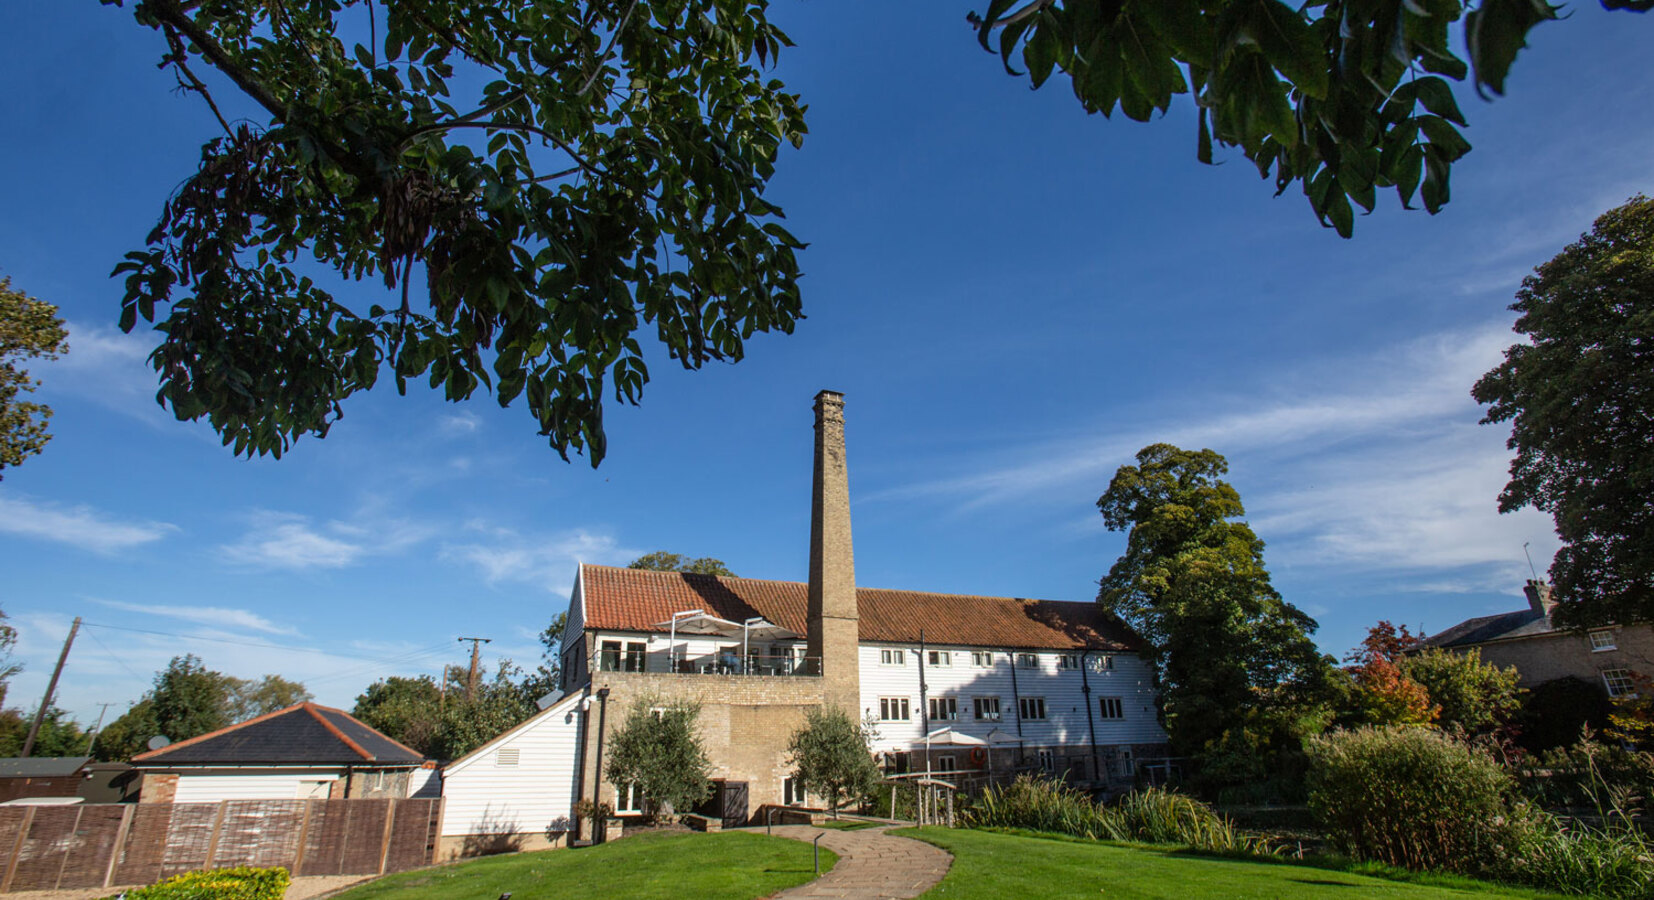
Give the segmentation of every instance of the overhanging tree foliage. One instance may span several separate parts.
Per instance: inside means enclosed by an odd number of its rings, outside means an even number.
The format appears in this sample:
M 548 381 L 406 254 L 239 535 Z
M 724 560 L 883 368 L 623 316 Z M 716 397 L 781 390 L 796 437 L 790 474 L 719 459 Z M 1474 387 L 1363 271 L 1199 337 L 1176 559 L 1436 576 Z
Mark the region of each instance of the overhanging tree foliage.
M 1598 218 L 1591 231 L 1526 277 L 1511 309 L 1521 314 L 1514 329 L 1529 340 L 1506 349 L 1504 362 L 1481 378 L 1471 393 L 1488 408 L 1483 423 L 1511 422 L 1512 476 L 1498 500 L 1502 513 L 1530 506 L 1551 514 L 1563 545 L 1550 568 L 1557 623 L 1577 626 L 1654 620 L 1654 439 L 1654 200 L 1639 196 Z
M 554 450 L 586 452 L 595 466 L 604 456 L 603 395 L 636 403 L 648 376 L 638 333 L 649 326 L 669 356 L 691 369 L 711 360 L 738 360 L 753 333 L 791 330 L 800 314 L 795 240 L 763 193 L 782 143 L 800 144 L 805 128 L 799 99 L 760 72 L 790 40 L 766 19 L 766 3 L 719 0 L 416 0 L 140 0 L 131 6 L 137 23 L 155 31 L 181 89 L 201 95 L 225 130 L 202 148 L 201 166 L 169 199 L 147 245 L 115 268 L 126 277 L 121 327 L 160 316 L 161 345 L 150 358 L 162 381 L 158 399 L 182 419 L 206 417 L 238 454 L 280 454 L 303 434 L 325 435 L 351 394 L 372 387 L 385 369 L 400 389 L 422 377 L 456 401 L 490 388 L 503 406 L 520 397 Z M 365 309 L 344 302 L 302 272 L 318 264 L 348 279 L 382 278 L 388 299 Z M 214 93 L 239 93 L 258 113 L 231 122 Z
M 1068 73 L 1075 95 L 1086 110 L 1110 115 L 1117 108 L 1138 122 L 1168 110 L 1176 94 L 1192 94 L 1198 113 L 1196 153 L 1200 162 L 1213 163 L 1213 146 L 1238 146 L 1264 177 L 1273 177 L 1278 195 L 1298 182 L 1320 221 L 1350 237 L 1356 207 L 1372 211 L 1378 189 L 1393 188 L 1409 209 L 1416 195 L 1431 214 L 1448 202 L 1451 165 L 1472 148 L 1459 131 L 1466 123 L 1451 85 L 1468 79 L 1479 95 L 1504 94 L 1507 73 L 1531 28 L 1562 15 L 1546 0 L 1316 0 L 1300 5 L 1268 0 L 991 0 L 982 14 L 970 14 L 983 48 L 996 51 L 1010 73 L 1019 61 L 1036 89 L 1056 71 Z M 1601 0 L 1605 8 L 1648 11 L 1654 0 Z M 1465 47 L 1461 58 L 1450 37 L 1462 18 Z
M 1188 451 L 1157 443 L 1138 452 L 1136 466 L 1121 466 L 1097 504 L 1109 529 L 1129 531 L 1127 550 L 1102 581 L 1099 602 L 1126 621 L 1149 643 L 1161 677 L 1167 729 L 1177 754 L 1197 756 L 1219 748 L 1229 755 L 1242 742 L 1254 758 L 1280 749 L 1296 749 L 1298 738 L 1325 725 L 1323 701 L 1332 666 L 1308 637 L 1317 624 L 1274 591 L 1262 558 L 1263 544 L 1243 521 L 1232 521 L 1245 513 L 1237 491 L 1220 477 L 1228 470 L 1224 457 L 1210 450 Z
M 10 279 L 0 278 L 0 470 L 18 465 L 28 456 L 39 453 L 52 436 L 46 430 L 52 411 L 45 405 L 21 399 L 22 395 L 33 392 L 38 384 L 19 363 L 34 358 L 52 359 L 66 350 L 67 332 L 55 306 L 11 289 Z

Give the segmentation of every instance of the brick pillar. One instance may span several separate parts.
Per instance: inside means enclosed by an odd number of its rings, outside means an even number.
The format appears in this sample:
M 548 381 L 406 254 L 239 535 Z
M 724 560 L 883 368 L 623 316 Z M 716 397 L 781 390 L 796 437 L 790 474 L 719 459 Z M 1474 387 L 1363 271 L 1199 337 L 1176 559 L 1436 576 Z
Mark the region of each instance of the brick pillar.
M 815 399 L 816 428 L 808 601 L 808 655 L 821 660 L 824 702 L 842 708 L 855 719 L 859 705 L 858 619 L 847 477 L 842 394 L 821 390 Z

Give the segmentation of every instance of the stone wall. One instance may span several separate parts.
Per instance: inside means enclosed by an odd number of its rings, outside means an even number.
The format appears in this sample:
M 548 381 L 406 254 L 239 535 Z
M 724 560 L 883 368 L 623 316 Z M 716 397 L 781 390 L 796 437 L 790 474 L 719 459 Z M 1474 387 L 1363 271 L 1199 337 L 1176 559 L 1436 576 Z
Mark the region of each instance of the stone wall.
M 1643 675 L 1654 674 L 1654 626 L 1612 627 L 1617 647 L 1612 650 L 1594 651 L 1586 633 L 1563 632 L 1521 639 L 1493 642 L 1479 646 L 1483 660 L 1501 667 L 1515 666 L 1520 674 L 1523 688 L 1566 677 L 1574 677 L 1603 686 L 1601 672 L 1611 669 L 1627 669 Z

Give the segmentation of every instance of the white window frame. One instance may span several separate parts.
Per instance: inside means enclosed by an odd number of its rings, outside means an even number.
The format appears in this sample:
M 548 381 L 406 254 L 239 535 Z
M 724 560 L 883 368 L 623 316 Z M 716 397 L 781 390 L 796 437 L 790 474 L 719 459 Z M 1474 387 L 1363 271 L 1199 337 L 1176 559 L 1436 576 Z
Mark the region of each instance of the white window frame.
M 1018 668 L 1026 668 L 1030 669 L 1039 667 L 1039 657 L 1037 653 L 1022 652 L 1018 652 L 1015 658 L 1015 666 Z
M 929 698 L 929 706 L 930 720 L 934 722 L 939 721 L 950 722 L 959 720 L 957 698 L 949 696 Z
M 1600 674 L 1605 687 L 1610 697 L 1618 697 L 1636 694 L 1636 686 L 1630 677 L 1631 673 L 1629 669 L 1617 668 L 1613 669 L 1602 670 Z
M 948 772 L 957 771 L 957 760 L 956 756 L 950 754 L 937 757 L 937 768 L 943 772 Z
M 971 666 L 981 668 L 991 668 L 993 665 L 993 651 L 971 651 Z
M 976 720 L 981 721 L 1001 721 L 1002 715 L 1000 697 L 996 696 L 979 696 L 973 698 L 973 713 Z M 987 709 L 991 705 L 991 712 Z
M 952 655 L 951 651 L 945 650 L 929 650 L 927 653 L 927 664 L 932 667 L 952 667 Z
M 1064 653 L 1057 656 L 1057 668 L 1060 670 L 1077 669 L 1080 667 L 1079 660 L 1079 654 Z
M 1037 749 L 1037 757 L 1040 768 L 1047 773 L 1054 773 L 1056 770 L 1056 758 L 1053 750 L 1046 748 Z
M 1091 671 L 1098 672 L 1112 671 L 1115 667 L 1113 654 L 1104 654 L 1091 657 L 1089 663 Z
M 880 665 L 895 667 L 906 667 L 907 650 L 899 648 L 880 648 Z
M 783 777 L 783 805 L 790 806 L 802 806 L 807 804 L 806 797 L 807 790 L 801 779 L 796 774 Z
M 1025 696 L 1018 699 L 1019 711 L 1019 716 L 1022 721 L 1043 721 L 1047 719 L 1047 710 L 1044 696 Z
M 1107 720 L 1119 720 L 1124 719 L 1124 712 L 1123 697 L 1119 696 L 1099 696 L 1100 718 Z
M 617 797 L 615 810 L 616 814 L 626 813 L 631 814 L 643 814 L 645 800 L 642 790 L 634 783 L 616 786 Z
M 902 722 L 911 721 L 911 702 L 909 697 L 879 697 L 880 706 L 879 721 L 884 722 Z M 892 713 L 900 713 L 899 717 Z
M 1593 652 L 1600 652 L 1617 650 L 1617 640 L 1612 629 L 1591 630 L 1588 635 Z

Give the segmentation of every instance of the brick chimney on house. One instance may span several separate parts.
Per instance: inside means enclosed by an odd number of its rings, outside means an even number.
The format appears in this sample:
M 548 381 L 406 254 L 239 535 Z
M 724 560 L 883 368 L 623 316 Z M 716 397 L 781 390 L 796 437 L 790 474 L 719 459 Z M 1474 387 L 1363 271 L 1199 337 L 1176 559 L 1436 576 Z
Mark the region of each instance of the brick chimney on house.
M 1548 616 L 1555 605 L 1551 597 L 1551 588 L 1545 581 L 1530 578 L 1526 583 L 1524 591 L 1532 609 L 1537 613 Z
M 815 439 L 807 629 L 808 655 L 820 660 L 825 704 L 838 706 L 856 719 L 859 705 L 858 615 L 852 546 L 843 414 L 843 394 L 823 390 L 815 399 Z

